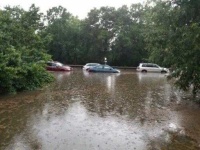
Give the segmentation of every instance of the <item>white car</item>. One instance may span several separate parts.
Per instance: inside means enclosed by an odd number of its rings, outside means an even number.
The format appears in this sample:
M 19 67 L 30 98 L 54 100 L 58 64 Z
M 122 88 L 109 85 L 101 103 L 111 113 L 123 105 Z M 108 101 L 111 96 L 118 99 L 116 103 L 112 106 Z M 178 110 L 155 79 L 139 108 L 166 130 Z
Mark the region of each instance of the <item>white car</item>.
M 151 63 L 140 63 L 136 70 L 140 72 L 152 72 L 165 73 L 169 73 L 169 69 L 161 67 L 159 65 Z
M 88 63 L 83 66 L 83 70 L 88 70 L 93 67 L 100 65 L 99 63 Z

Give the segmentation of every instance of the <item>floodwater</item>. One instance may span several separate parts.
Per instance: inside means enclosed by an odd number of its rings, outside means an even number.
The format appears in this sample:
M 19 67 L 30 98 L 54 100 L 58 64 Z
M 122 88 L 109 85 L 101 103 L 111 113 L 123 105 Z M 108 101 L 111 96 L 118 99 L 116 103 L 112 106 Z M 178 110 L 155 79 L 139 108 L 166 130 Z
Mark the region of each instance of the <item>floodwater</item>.
M 173 87 L 164 74 L 148 73 L 144 74 L 131 71 L 122 70 L 120 74 L 92 73 L 85 72 L 80 69 L 76 69 L 72 72 L 60 72 L 54 73 L 56 80 L 53 84 L 41 90 L 20 93 L 16 95 L 0 96 L 0 150 L 196 150 L 200 149 L 200 107 L 187 99 L 191 99 L 189 94 L 180 91 Z

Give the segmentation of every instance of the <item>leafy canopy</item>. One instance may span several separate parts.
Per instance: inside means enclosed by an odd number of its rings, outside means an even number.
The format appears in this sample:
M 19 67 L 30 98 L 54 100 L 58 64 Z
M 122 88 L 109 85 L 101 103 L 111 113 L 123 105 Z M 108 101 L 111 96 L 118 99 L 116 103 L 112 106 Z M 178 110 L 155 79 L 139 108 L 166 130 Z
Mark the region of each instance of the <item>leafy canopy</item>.
M 44 62 L 50 59 L 50 55 L 48 55 L 44 49 L 48 39 L 41 39 L 40 32 L 42 25 L 40 21 L 42 14 L 38 13 L 39 9 L 33 5 L 29 8 L 29 11 L 25 11 L 18 7 L 12 7 L 14 8 L 7 7 L 3 10 L 0 10 L 0 44 L 0 93 L 4 93 L 20 91 L 25 90 L 31 90 L 40 87 L 49 82 L 53 79 L 51 75 L 45 70 L 44 66 Z

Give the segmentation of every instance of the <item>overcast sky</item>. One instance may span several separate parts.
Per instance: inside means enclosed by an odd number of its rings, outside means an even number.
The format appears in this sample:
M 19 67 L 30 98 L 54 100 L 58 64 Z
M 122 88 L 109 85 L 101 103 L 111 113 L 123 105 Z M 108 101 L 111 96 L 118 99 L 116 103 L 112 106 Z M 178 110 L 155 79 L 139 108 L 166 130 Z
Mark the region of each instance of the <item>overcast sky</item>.
M 45 12 L 50 8 L 61 5 L 62 6 L 67 9 L 67 11 L 71 13 L 75 16 L 77 16 L 81 19 L 85 18 L 86 17 L 88 12 L 95 7 L 98 8 L 99 8 L 102 6 L 112 6 L 117 8 L 123 6 L 121 5 L 125 5 L 129 6 L 134 3 L 138 3 L 138 2 L 142 3 L 146 0 L 0 0 L 0 8 L 2 8 L 8 5 L 13 6 L 19 6 L 25 9 L 26 11 L 32 5 L 30 4 L 34 4 L 38 7 L 40 7 L 41 12 Z

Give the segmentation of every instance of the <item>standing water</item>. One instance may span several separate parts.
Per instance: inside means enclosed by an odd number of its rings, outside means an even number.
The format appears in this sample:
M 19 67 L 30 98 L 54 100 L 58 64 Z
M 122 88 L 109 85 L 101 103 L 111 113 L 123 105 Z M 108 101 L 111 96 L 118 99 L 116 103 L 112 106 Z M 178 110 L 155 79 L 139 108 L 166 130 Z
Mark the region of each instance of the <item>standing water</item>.
M 71 72 L 55 72 L 56 81 L 45 89 L 31 92 L 25 92 L 14 95 L 4 96 L 0 96 L 0 150 L 95 150 L 198 150 L 200 142 L 200 107 L 190 101 L 190 97 L 186 94 L 174 88 L 170 82 L 168 82 L 164 74 L 148 73 L 145 74 L 122 70 L 120 74 L 90 73 L 78 69 Z

